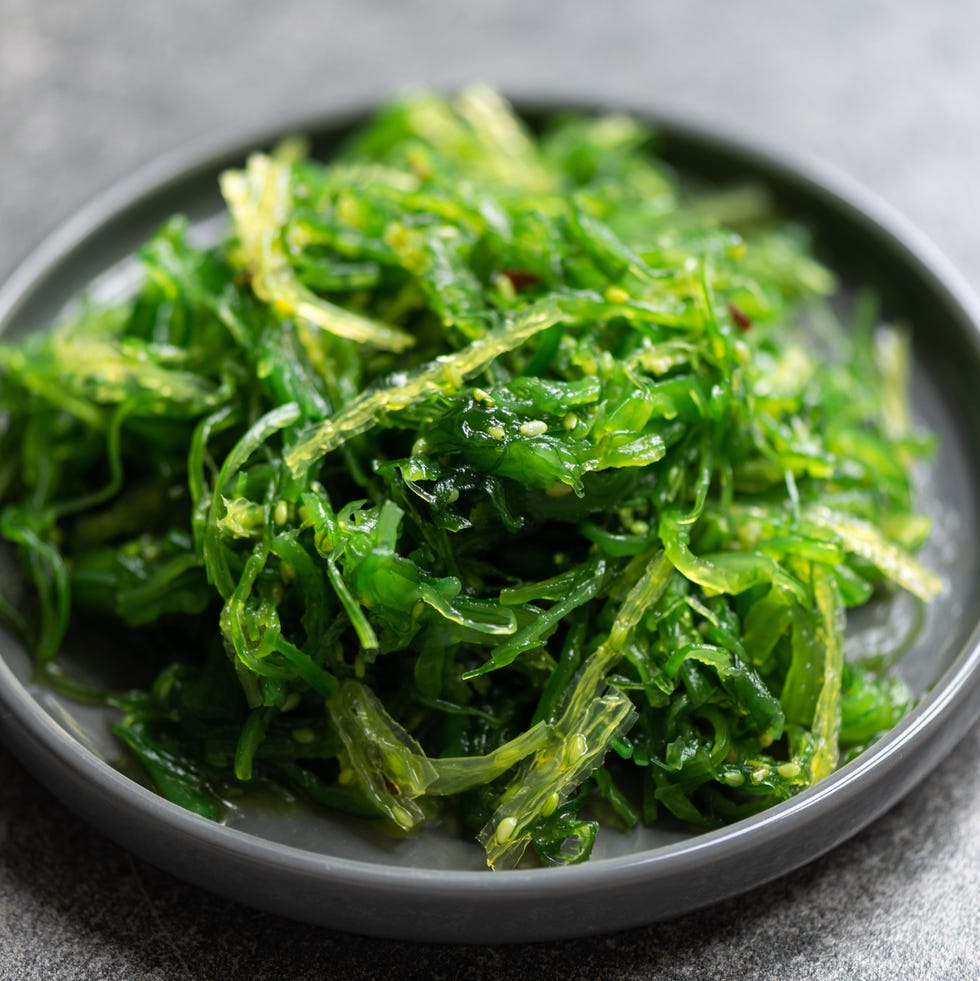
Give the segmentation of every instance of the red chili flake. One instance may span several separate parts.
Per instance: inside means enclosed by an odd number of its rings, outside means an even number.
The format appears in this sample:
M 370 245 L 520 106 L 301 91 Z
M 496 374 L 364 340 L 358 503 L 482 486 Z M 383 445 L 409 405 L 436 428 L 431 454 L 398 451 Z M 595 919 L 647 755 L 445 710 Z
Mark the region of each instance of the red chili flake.
M 523 290 L 540 282 L 541 277 L 532 272 L 521 270 L 508 270 L 502 270 L 503 275 L 509 279 L 516 292 L 522 292 Z
M 752 321 L 750 317 L 733 302 L 729 301 L 727 305 L 736 326 L 743 332 L 748 330 L 752 325 Z

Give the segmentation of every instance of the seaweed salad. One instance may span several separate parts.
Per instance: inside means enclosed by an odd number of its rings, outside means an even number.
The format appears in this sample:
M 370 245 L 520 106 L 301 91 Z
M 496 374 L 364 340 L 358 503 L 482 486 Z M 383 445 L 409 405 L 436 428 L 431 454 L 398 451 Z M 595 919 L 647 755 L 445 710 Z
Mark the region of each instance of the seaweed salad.
M 655 135 L 627 115 L 556 115 L 532 130 L 492 89 L 476 85 L 453 97 L 420 91 L 389 102 L 324 163 L 293 139 L 221 176 L 228 225 L 215 243 L 176 216 L 139 250 L 139 279 L 124 301 L 80 300 L 51 328 L 0 344 L 0 534 L 20 559 L 32 602 L 0 597 L 0 614 L 27 639 L 45 682 L 118 709 L 114 733 L 160 795 L 216 820 L 247 790 L 311 802 L 405 833 L 439 820 L 480 841 L 492 869 L 587 859 L 599 830 L 664 820 L 709 829 L 764 809 L 817 783 L 903 717 L 913 696 L 882 660 L 844 658 L 845 611 L 902 589 L 927 602 L 942 584 L 914 558 L 930 527 L 913 503 L 912 468 L 932 444 L 910 421 L 908 337 L 883 321 L 871 292 L 841 288 L 800 225 L 781 216 L 763 188 L 690 182 L 655 156 Z M 125 629 L 113 657 L 147 662 L 147 685 L 103 692 L 86 685 L 58 660 L 70 624 L 91 620 Z

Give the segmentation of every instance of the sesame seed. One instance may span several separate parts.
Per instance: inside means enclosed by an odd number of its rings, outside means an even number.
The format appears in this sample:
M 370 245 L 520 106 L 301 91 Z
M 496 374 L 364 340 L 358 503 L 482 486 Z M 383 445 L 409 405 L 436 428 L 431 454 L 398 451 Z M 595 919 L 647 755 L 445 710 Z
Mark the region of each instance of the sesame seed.
M 391 809 L 391 817 L 399 826 L 406 829 L 411 828 L 414 824 L 411 814 L 403 807 L 396 805 Z
M 560 795 L 556 792 L 552 792 L 546 799 L 541 808 L 540 812 L 543 817 L 547 817 L 553 814 L 557 808 L 560 802 Z
M 583 757 L 588 752 L 588 744 L 585 736 L 581 733 L 575 733 L 569 740 L 566 746 L 564 757 L 567 765 L 573 764 Z
M 574 490 L 571 486 L 559 481 L 557 481 L 548 487 L 545 492 L 548 497 L 555 498 L 560 498 L 569 495 Z
M 543 420 L 531 420 L 521 424 L 518 431 L 523 436 L 536 436 L 545 434 L 549 428 Z
M 496 829 L 494 837 L 499 844 L 503 844 L 510 840 L 517 828 L 517 820 L 513 817 L 506 817 L 501 820 Z

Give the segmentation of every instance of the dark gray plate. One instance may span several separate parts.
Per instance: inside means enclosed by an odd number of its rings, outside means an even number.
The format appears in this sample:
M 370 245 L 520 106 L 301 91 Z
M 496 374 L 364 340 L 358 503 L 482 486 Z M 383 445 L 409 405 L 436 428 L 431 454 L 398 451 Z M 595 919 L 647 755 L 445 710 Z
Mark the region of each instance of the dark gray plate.
M 916 413 L 943 441 L 937 460 L 921 476 L 923 500 L 937 529 L 924 557 L 947 578 L 948 588 L 927 612 L 920 632 L 898 667 L 923 701 L 892 733 L 816 787 L 762 814 L 719 831 L 696 835 L 646 829 L 627 835 L 604 830 L 591 862 L 579 867 L 490 873 L 483 869 L 480 848 L 436 828 L 402 841 L 330 815 L 246 806 L 225 825 L 215 824 L 168 803 L 115 769 L 107 712 L 66 702 L 31 684 L 28 655 L 10 635 L 0 632 L 0 734 L 34 774 L 83 817 L 140 856 L 202 887 L 286 916 L 347 930 L 418 940 L 486 942 L 542 940 L 621 929 L 688 911 L 759 885 L 815 858 L 856 832 L 907 793 L 953 747 L 980 714 L 980 503 L 980 306 L 955 273 L 924 239 L 865 192 L 809 164 L 657 115 L 663 155 L 684 171 L 710 178 L 758 178 L 770 186 L 785 209 L 813 226 L 821 252 L 847 282 L 872 284 L 884 296 L 889 314 L 913 326 L 916 356 L 914 396 Z M 213 234 L 220 207 L 217 174 L 287 131 L 312 134 L 316 151 L 324 154 L 364 115 L 353 111 L 323 120 L 302 120 L 244 138 L 194 145 L 153 164 L 98 198 L 39 247 L 0 291 L 0 332 L 17 333 L 44 326 L 85 287 L 110 295 L 127 289 L 134 249 L 157 224 L 176 211 L 187 214 L 201 235 Z M 851 624 L 848 643 L 853 650 L 905 631 L 918 612 L 912 601 L 900 599 Z M 14 580 L 10 556 L 0 552 L 0 588 Z

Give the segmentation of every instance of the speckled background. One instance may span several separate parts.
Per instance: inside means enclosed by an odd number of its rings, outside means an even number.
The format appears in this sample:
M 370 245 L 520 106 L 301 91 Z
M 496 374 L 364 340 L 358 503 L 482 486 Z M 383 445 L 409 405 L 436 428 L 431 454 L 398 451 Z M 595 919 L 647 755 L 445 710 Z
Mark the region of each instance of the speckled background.
M 478 76 L 513 92 L 582 95 L 660 106 L 731 126 L 818 156 L 872 187 L 935 240 L 974 285 L 980 287 L 980 59 L 980 6 L 970 0 L 916 4 L 878 0 L 787 3 L 783 0 L 622 2 L 321 2 L 54 0 L 0 0 L 0 278 L 43 235 L 94 192 L 163 150 L 207 132 L 385 93 L 410 81 L 455 84 Z M 249 910 L 191 888 L 133 858 L 95 833 L 57 803 L 0 746 L 0 979 L 46 979 L 585 978 L 974 978 L 980 975 L 980 848 L 980 729 L 974 728 L 954 754 L 903 803 L 833 854 L 761 890 L 673 922 L 594 940 L 503 948 L 453 948 L 390 943 L 313 929 Z

